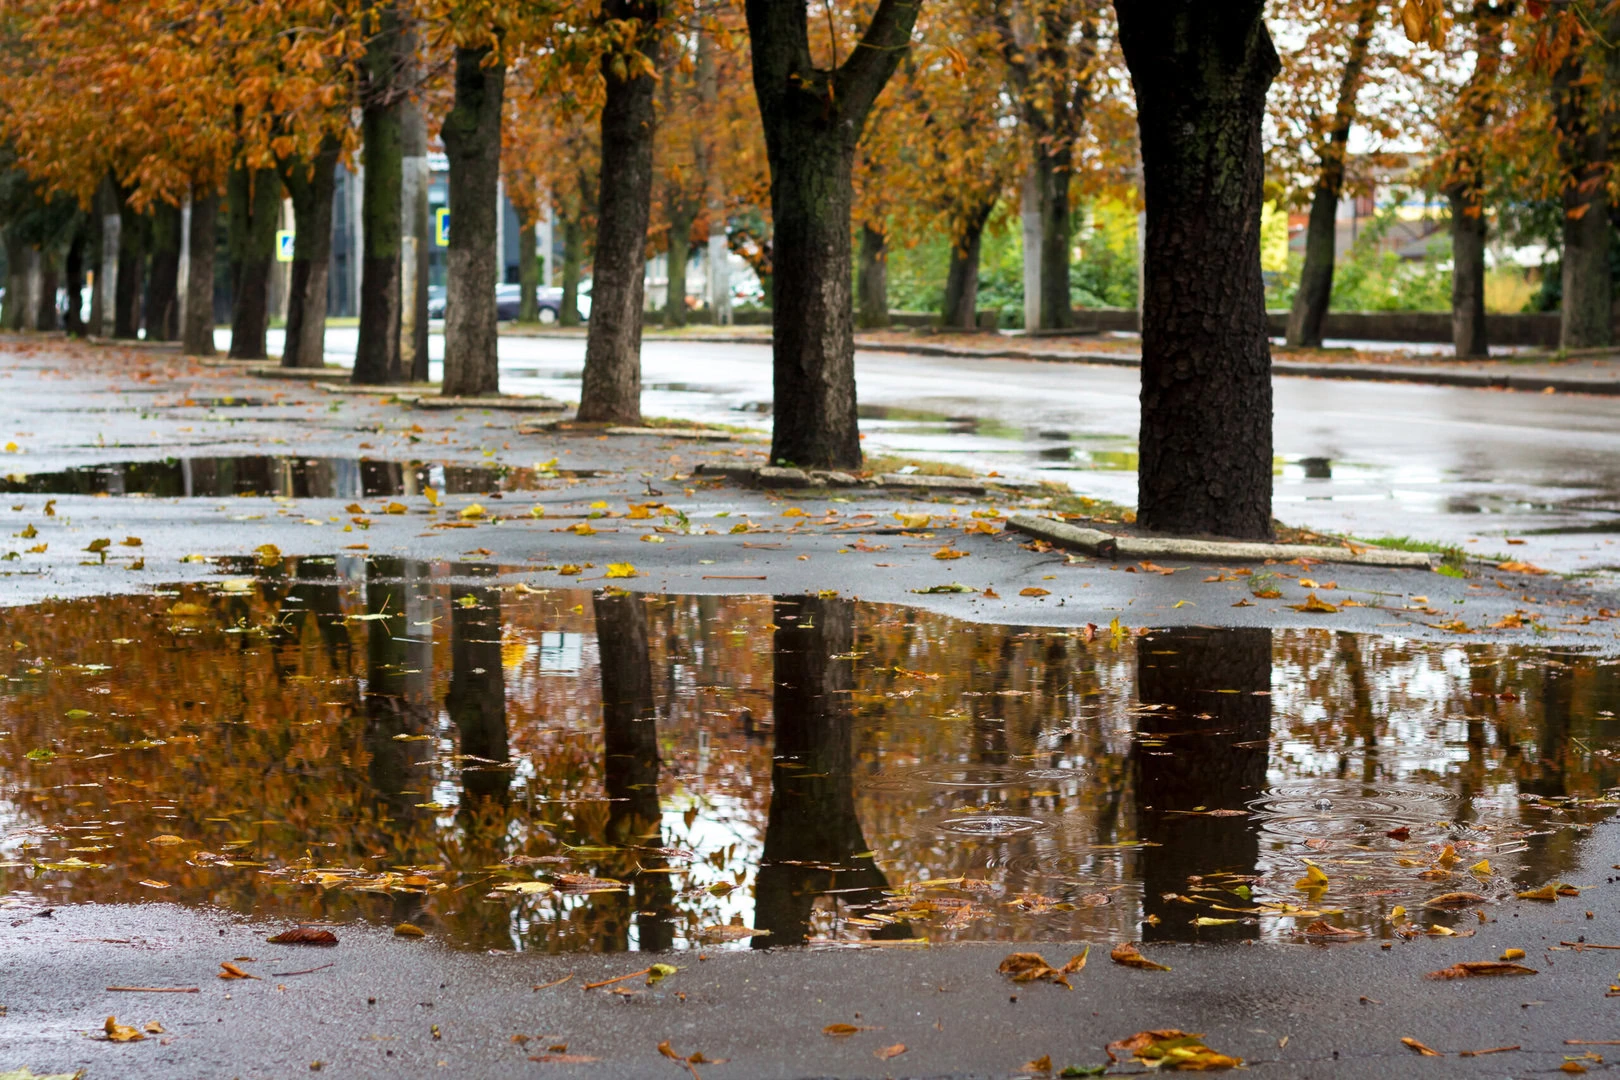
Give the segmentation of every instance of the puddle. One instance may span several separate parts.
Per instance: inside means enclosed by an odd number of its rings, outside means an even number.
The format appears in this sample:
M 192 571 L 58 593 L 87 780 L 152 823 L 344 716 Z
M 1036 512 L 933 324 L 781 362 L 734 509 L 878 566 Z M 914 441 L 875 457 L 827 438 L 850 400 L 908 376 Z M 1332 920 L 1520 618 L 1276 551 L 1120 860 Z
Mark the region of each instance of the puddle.
M 111 495 L 140 495 L 163 497 L 271 496 L 349 499 L 417 495 L 428 485 L 448 495 L 543 490 L 560 480 L 584 478 L 598 474 L 588 471 L 320 457 L 241 455 L 122 462 L 80 466 L 52 472 L 13 473 L 0 477 L 0 494 Z
M 1438 894 L 1465 890 L 1507 904 L 1514 892 L 1570 876 L 1584 835 L 1620 782 L 1620 667 L 1597 656 L 1516 646 L 1443 644 L 1315 631 L 1174 629 L 1140 637 L 962 624 L 942 615 L 823 597 L 634 596 L 497 583 L 498 567 L 345 557 L 300 559 L 148 595 L 53 602 L 1 611 L 0 894 L 53 903 L 166 901 L 288 919 L 414 923 L 464 949 L 610 950 L 769 945 L 925 937 L 935 940 L 1293 940 L 1317 918 L 1387 938 L 1392 909 L 1466 933 L 1477 915 L 1423 909 Z M 1309 859 L 1328 882 L 1303 888 Z

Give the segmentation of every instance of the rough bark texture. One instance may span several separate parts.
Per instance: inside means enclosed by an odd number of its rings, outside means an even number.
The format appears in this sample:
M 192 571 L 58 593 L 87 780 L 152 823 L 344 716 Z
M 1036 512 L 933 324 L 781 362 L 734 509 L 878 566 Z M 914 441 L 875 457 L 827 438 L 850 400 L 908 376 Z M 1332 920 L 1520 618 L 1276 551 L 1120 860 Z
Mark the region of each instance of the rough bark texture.
M 961 234 L 953 243 L 945 290 L 941 322 L 944 327 L 971 330 L 977 327 L 976 301 L 981 248 L 984 226 L 994 205 L 992 201 L 971 211 L 960 224 Z
M 667 290 L 664 320 L 665 327 L 681 327 L 687 323 L 687 266 L 691 252 L 690 235 L 695 215 L 681 211 L 671 213 L 671 218 L 666 250 L 667 274 Z
M 496 288 L 498 277 L 498 235 L 501 117 L 505 72 L 501 66 L 484 66 L 489 47 L 456 49 L 455 105 L 443 124 L 442 137 L 449 160 L 449 204 L 451 225 L 448 252 L 443 393 L 449 397 L 499 393 Z
M 607 90 L 601 113 L 601 165 L 591 310 L 578 420 L 639 425 L 641 384 L 639 351 L 643 324 L 645 253 L 653 176 L 652 158 L 656 119 L 654 96 L 660 44 L 653 28 L 661 14 L 661 0 L 606 0 L 601 7 L 604 19 L 639 20 L 644 30 L 636 45 L 649 62 L 639 73 L 625 71 L 623 57 L 604 56 L 601 66 Z
M 1040 281 L 1038 330 L 1067 328 L 1072 322 L 1069 245 L 1071 225 L 1071 214 L 1069 188 L 1072 171 L 1072 154 L 1065 148 L 1037 155 L 1035 174 L 1040 230 Z
M 150 239 L 151 220 L 129 206 L 126 195 L 120 190 L 120 235 L 117 278 L 115 290 L 114 338 L 133 339 L 139 337 L 143 319 L 145 262 Z
M 1620 66 L 1620 50 L 1609 50 L 1606 59 L 1593 56 L 1577 42 L 1554 73 L 1552 88 L 1560 164 L 1564 172 L 1562 248 L 1562 308 L 1561 347 L 1568 349 L 1607 346 L 1612 336 L 1612 286 L 1609 259 L 1609 205 L 1607 182 L 1612 123 L 1606 106 L 1598 104 L 1597 84 L 1613 85 Z M 1619 14 L 1608 21 L 1608 37 L 1620 31 Z
M 42 332 L 55 332 L 60 329 L 57 296 L 59 282 L 58 253 L 52 248 L 48 247 L 40 251 L 38 266 L 38 288 L 36 299 L 35 329 Z
M 880 0 L 857 47 L 837 70 L 816 69 L 812 59 L 805 6 L 775 0 L 748 0 L 746 7 L 754 83 L 763 125 L 771 173 L 772 249 L 774 423 L 771 460 L 815 467 L 858 468 L 861 461 L 855 391 L 850 222 L 853 153 L 871 106 L 906 51 L 919 5 L 912 0 Z
M 887 328 L 890 324 L 888 309 L 886 263 L 887 256 L 886 233 L 869 222 L 861 227 L 858 272 L 858 325 L 864 329 Z
M 291 264 L 285 338 L 281 366 L 291 368 L 324 368 L 324 336 L 328 302 L 333 210 L 336 185 L 335 167 L 341 149 L 334 143 L 325 144 L 312 161 L 289 160 L 281 175 L 293 205 L 295 226 L 293 259 Z
M 771 796 L 761 862 L 755 889 L 755 927 L 770 930 L 770 936 L 752 938 L 753 947 L 770 948 L 803 944 L 810 935 L 812 911 L 819 895 L 831 893 L 841 905 L 875 901 L 888 884 L 866 841 L 854 802 L 851 689 L 853 685 L 854 609 L 851 600 L 780 596 L 775 602 L 773 702 L 774 742 Z
M 429 377 L 429 342 L 428 287 L 431 270 L 432 231 L 429 199 L 430 173 L 425 103 L 418 97 L 407 97 L 402 106 L 402 213 L 400 357 L 401 376 L 412 382 L 426 382 Z M 420 85 L 423 75 L 418 57 L 420 38 L 417 24 L 410 24 L 403 48 L 407 56 L 407 81 L 410 86 Z
M 1488 356 L 1485 310 L 1485 256 L 1487 225 L 1482 208 L 1467 191 L 1453 188 L 1449 193 L 1453 255 L 1452 316 L 1455 355 L 1460 358 Z
M 578 294 L 582 271 L 584 236 L 583 227 L 577 219 L 561 220 L 564 239 L 564 251 L 562 271 L 562 298 L 559 325 L 570 327 L 579 326 Z
M 229 189 L 231 208 L 229 223 L 229 245 L 233 274 L 233 312 L 230 357 L 236 359 L 263 359 L 267 357 L 266 339 L 269 317 L 269 278 L 274 259 L 275 234 L 280 211 L 282 186 L 279 178 L 273 170 L 236 169 L 231 175 Z
M 363 63 L 363 96 L 362 125 L 363 145 L 361 295 L 359 331 L 353 381 L 358 384 L 384 384 L 402 378 L 399 344 L 401 305 L 400 258 L 403 217 L 403 126 L 404 94 L 400 84 L 410 61 L 403 53 L 399 12 L 392 2 L 378 7 Z
M 1346 177 L 1345 159 L 1349 136 L 1357 112 L 1356 107 L 1378 6 L 1374 0 L 1360 0 L 1341 78 L 1334 118 L 1324 145 L 1319 148 L 1320 163 L 1308 221 L 1305 254 L 1300 283 L 1292 305 L 1286 331 L 1286 343 L 1293 347 L 1321 347 L 1322 325 L 1330 303 L 1336 253 L 1336 216 Z
M 1138 522 L 1150 529 L 1179 534 L 1214 534 L 1253 540 L 1271 537 L 1272 386 L 1259 246 L 1263 172 L 1261 129 L 1267 90 L 1280 65 L 1264 22 L 1262 0 L 1238 0 L 1217 6 L 1200 0 L 1117 0 L 1120 37 L 1135 89 L 1144 168 L 1146 205 Z
M 163 203 L 154 207 L 151 234 L 151 280 L 148 299 L 147 320 L 147 336 L 149 340 L 172 341 L 179 337 L 179 307 L 178 284 L 182 224 L 180 206 Z
M 193 192 L 189 243 L 186 315 L 182 335 L 182 351 L 185 356 L 215 356 L 214 333 L 214 269 L 218 197 L 214 191 L 198 187 Z
M 537 292 L 540 282 L 540 265 L 537 255 L 537 224 L 533 221 L 527 221 L 520 224 L 519 239 L 519 271 L 520 301 L 517 321 L 524 323 L 538 322 L 540 318 Z
M 1179 628 L 1155 633 L 1137 644 L 1137 697 L 1142 704 L 1160 707 L 1142 716 L 1143 729 L 1169 739 L 1175 753 L 1153 753 L 1138 747 L 1133 750 L 1137 815 L 1135 836 L 1152 844 L 1142 852 L 1144 914 L 1158 918 L 1143 926 L 1145 940 L 1186 940 L 1185 905 L 1169 898 L 1182 892 L 1189 874 L 1255 873 L 1259 852 L 1258 834 L 1245 817 L 1213 817 L 1189 812 L 1201 809 L 1241 808 L 1264 793 L 1271 728 L 1271 632 L 1264 629 Z M 1242 923 L 1199 929 L 1200 940 L 1228 940 L 1257 937 L 1255 925 Z M 1209 693 L 1213 686 L 1236 693 Z
M 87 220 L 82 217 L 75 228 L 65 256 L 64 286 L 67 300 L 63 321 L 63 329 L 71 336 L 81 336 L 86 332 L 82 309 L 82 291 L 85 281 L 84 260 L 88 242 Z

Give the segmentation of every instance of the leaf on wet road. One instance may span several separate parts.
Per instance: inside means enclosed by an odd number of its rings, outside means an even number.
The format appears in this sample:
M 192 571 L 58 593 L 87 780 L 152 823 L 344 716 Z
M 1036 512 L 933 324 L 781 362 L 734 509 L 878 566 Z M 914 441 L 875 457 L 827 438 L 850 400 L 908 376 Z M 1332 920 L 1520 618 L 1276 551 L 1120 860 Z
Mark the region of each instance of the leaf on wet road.
M 832 1037 L 846 1037 L 860 1032 L 872 1030 L 880 1030 L 879 1028 L 841 1023 L 833 1023 L 826 1026 L 821 1030 L 824 1035 Z
M 1497 569 L 1503 571 L 1511 573 L 1524 573 L 1534 575 L 1544 575 L 1548 572 L 1544 569 L 1527 562 L 1512 560 L 1498 564 Z
M 902 1043 L 896 1043 L 873 1051 L 874 1056 L 881 1060 L 888 1060 L 898 1056 L 907 1052 L 907 1046 Z
M 1417 1053 L 1423 1056 L 1433 1056 L 1435 1057 L 1444 1056 L 1441 1052 L 1434 1050 L 1415 1039 L 1410 1037 L 1402 1037 L 1400 1040 L 1402 1044 Z
M 1579 889 L 1562 882 L 1552 882 L 1536 889 L 1520 892 L 1516 894 L 1519 899 L 1553 902 L 1560 896 L 1579 897 Z
M 1309 613 L 1322 613 L 1326 614 L 1338 612 L 1338 607 L 1322 600 L 1312 591 L 1304 603 L 1297 605 L 1286 605 L 1294 610 Z
M 1488 903 L 1488 898 L 1476 893 L 1459 891 L 1445 893 L 1428 901 L 1425 906 L 1430 908 L 1441 909 L 1451 909 L 1468 907 Z
M 1242 1059 L 1226 1055 L 1213 1050 L 1203 1043 L 1201 1034 L 1184 1032 L 1178 1029 L 1143 1030 L 1125 1039 L 1109 1043 L 1106 1048 L 1110 1061 L 1119 1061 L 1116 1050 L 1153 1067 L 1175 1070 L 1205 1071 L 1235 1068 L 1243 1064 Z
M 1427 978 L 1441 980 L 1478 977 L 1536 975 L 1539 971 L 1517 963 L 1502 961 L 1476 961 L 1474 962 L 1460 962 L 1443 969 L 1428 973 Z
M 257 980 L 259 977 L 245 971 L 232 962 L 220 962 L 221 970 L 218 974 L 218 978 L 226 980 L 235 980 L 250 979 Z
M 107 1041 L 118 1042 L 130 1042 L 144 1040 L 145 1036 L 141 1031 L 132 1026 L 119 1024 L 114 1017 L 109 1015 L 104 1024 L 105 1037 Z
M 618 579 L 633 578 L 639 575 L 636 569 L 631 563 L 608 563 L 605 576 L 610 579 Z
M 1027 597 L 1037 597 L 1050 595 L 1050 590 L 1034 586 L 1030 586 L 1020 590 L 1019 595 Z
M 970 554 L 966 551 L 962 551 L 949 547 L 945 547 L 935 551 L 932 556 L 935 560 L 952 560 L 966 557 Z
M 426 933 L 422 928 L 407 922 L 402 922 L 393 928 L 394 935 L 399 937 L 418 938 L 425 937 Z
M 1368 936 L 1367 932 L 1353 929 L 1338 927 L 1319 919 L 1304 927 L 1301 933 L 1308 937 L 1322 941 L 1334 941 L 1345 942 L 1363 939 Z
M 1089 954 L 1089 945 L 1082 952 L 1074 956 L 1061 968 L 1052 968 L 1040 954 L 1023 952 L 1009 954 L 998 966 L 998 971 L 1019 983 L 1046 980 L 1074 989 L 1067 981 L 1067 976 L 1084 970 Z
M 338 938 L 329 930 L 313 927 L 298 927 L 267 938 L 267 942 L 273 944 L 303 944 L 329 946 L 338 944 Z
M 1110 954 L 1111 960 L 1117 964 L 1142 970 L 1170 971 L 1170 967 L 1151 961 L 1142 955 L 1134 943 L 1124 943 L 1115 947 Z

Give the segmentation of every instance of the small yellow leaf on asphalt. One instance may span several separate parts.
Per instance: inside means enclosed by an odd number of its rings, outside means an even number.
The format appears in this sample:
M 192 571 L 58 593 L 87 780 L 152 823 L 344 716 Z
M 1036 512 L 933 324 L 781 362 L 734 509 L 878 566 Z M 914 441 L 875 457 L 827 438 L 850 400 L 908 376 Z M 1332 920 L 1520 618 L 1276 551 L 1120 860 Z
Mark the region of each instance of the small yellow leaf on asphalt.
M 934 552 L 932 557 L 937 560 L 953 560 L 968 556 L 969 552 L 957 550 L 949 547 L 944 547 Z
M 353 515 L 361 515 L 366 512 L 363 506 L 357 503 L 351 503 L 344 508 L 346 513 Z
M 1048 1073 L 1052 1071 L 1052 1065 L 1050 1055 L 1046 1055 L 1026 1063 L 1023 1067 L 1024 1071 L 1041 1072 Z
M 534 518 L 543 518 L 545 514 L 545 509 L 543 505 L 536 504 L 530 508 L 529 515 Z
M 608 563 L 605 576 L 610 579 L 634 578 L 639 575 L 636 569 L 631 563 Z
M 832 1037 L 846 1037 L 864 1031 L 876 1029 L 870 1027 L 858 1026 L 845 1023 L 836 1023 L 825 1026 L 822 1030 L 823 1034 Z
M 131 1026 L 118 1024 L 114 1016 L 108 1016 L 104 1024 L 104 1030 L 108 1041 L 119 1042 L 130 1042 L 142 1040 L 146 1037 L 137 1029 Z
M 1029 597 L 1037 597 L 1050 595 L 1050 590 L 1034 586 L 1029 586 L 1020 590 L 1019 595 Z
M 478 519 L 486 516 L 486 511 L 480 504 L 474 503 L 463 508 L 459 511 L 458 516 L 463 519 Z
M 1426 907 L 1441 909 L 1468 907 L 1488 903 L 1487 898 L 1479 894 L 1470 892 L 1448 892 L 1435 897 L 1426 903 Z
M 1510 948 L 1505 950 L 1500 958 L 1503 961 L 1513 961 L 1522 959 L 1527 955 L 1523 949 L 1515 948 Z
M 804 517 L 808 516 L 807 512 L 803 509 L 799 507 L 790 507 L 783 511 L 782 517 Z
M 641 542 L 658 543 L 666 543 L 665 537 L 656 534 L 648 533 L 640 537 Z
M 1295 605 L 1287 605 L 1294 610 L 1309 613 L 1337 613 L 1339 608 L 1322 600 L 1312 591 L 1303 604 Z
M 907 1048 L 905 1044 L 901 1043 L 897 1043 L 873 1051 L 874 1056 L 882 1060 L 888 1060 L 907 1052 Z
M 1501 961 L 1477 961 L 1473 962 L 1460 962 L 1443 969 L 1428 973 L 1426 977 L 1430 979 L 1445 980 L 1473 977 L 1536 975 L 1538 971 L 1517 963 Z
M 582 520 L 569 527 L 568 530 L 573 532 L 577 535 L 582 536 L 595 535 L 596 531 L 588 522 Z
M 1533 900 L 1551 902 L 1555 902 L 1558 895 L 1558 889 L 1556 883 L 1550 883 L 1536 889 L 1524 891 L 1517 893 L 1517 898 L 1527 900 Z
M 165 1030 L 159 1022 L 155 1021 L 149 1021 L 142 1026 L 145 1033 L 152 1034 L 164 1034 Z
M 144 544 L 141 538 L 133 536 L 127 536 L 124 540 L 120 542 L 122 546 L 133 547 L 140 547 Z
M 383 513 L 390 515 L 402 515 L 407 513 L 408 508 L 403 504 L 396 501 L 391 501 L 384 506 Z
M 1111 960 L 1117 964 L 1142 970 L 1171 971 L 1169 967 L 1151 961 L 1142 955 L 1133 943 L 1124 943 L 1115 947 L 1110 954 Z
M 663 963 L 654 963 L 648 970 L 647 985 L 651 986 L 665 978 L 678 972 L 679 968 L 675 966 Z
M 260 978 L 243 970 L 235 964 L 230 962 L 220 962 L 221 971 L 219 972 L 218 977 L 225 980 L 257 979 Z
M 1424 1056 L 1443 1056 L 1441 1053 L 1432 1049 L 1415 1039 L 1410 1037 L 1402 1037 L 1400 1041 L 1410 1049 Z
M 900 523 L 903 528 L 910 530 L 918 530 L 927 528 L 931 520 L 931 515 L 926 513 L 912 513 L 894 512 L 893 517 Z
M 403 937 L 418 938 L 425 937 L 425 931 L 421 928 L 408 922 L 404 922 L 396 925 L 393 930 L 395 936 Z
M 430 505 L 437 508 L 443 504 L 438 491 L 430 486 L 425 486 L 423 492 L 424 496 Z

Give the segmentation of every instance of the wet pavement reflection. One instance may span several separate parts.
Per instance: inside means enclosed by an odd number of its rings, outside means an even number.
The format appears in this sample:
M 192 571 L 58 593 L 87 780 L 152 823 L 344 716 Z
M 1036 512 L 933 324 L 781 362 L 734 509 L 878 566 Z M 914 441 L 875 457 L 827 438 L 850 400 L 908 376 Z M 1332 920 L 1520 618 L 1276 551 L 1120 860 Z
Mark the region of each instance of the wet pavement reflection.
M 1433 643 L 1311 630 L 1062 630 L 988 626 L 835 596 L 694 597 L 530 588 L 493 566 L 356 557 L 224 561 L 219 580 L 145 595 L 54 602 L 0 611 L 0 898 L 27 895 L 51 903 L 168 901 L 299 920 L 409 922 L 466 949 L 613 950 L 918 940 L 1293 940 L 1315 922 L 1386 936 L 1443 927 L 1466 933 L 1481 907 L 1569 875 L 1589 826 L 1620 802 L 1620 668 L 1601 656 L 1506 645 Z M 1457 911 L 1425 907 L 1453 891 L 1484 898 Z

